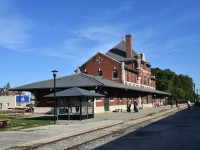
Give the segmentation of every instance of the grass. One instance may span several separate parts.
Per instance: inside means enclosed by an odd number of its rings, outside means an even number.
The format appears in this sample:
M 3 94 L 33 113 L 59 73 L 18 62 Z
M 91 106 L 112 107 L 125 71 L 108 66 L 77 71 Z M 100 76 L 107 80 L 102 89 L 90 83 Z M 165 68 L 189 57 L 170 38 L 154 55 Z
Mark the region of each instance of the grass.
M 18 150 L 27 149 L 27 147 L 25 146 L 13 146 L 15 147 L 11 147 L 5 150 Z
M 153 112 L 151 113 L 150 113 L 147 115 L 145 116 L 152 116 L 156 114 L 157 113 Z
M 0 120 L 9 119 L 11 120 L 9 125 L 6 128 L 2 129 L 0 127 L 0 131 L 7 131 L 10 130 L 8 131 L 12 130 L 13 131 L 27 128 L 31 128 L 41 126 L 49 125 L 54 123 L 55 122 L 51 119 L 39 118 L 9 118 L 4 116 L 0 116 Z
M 0 114 L 9 114 L 11 112 L 7 111 L 0 111 Z
M 164 109 L 160 111 L 159 112 L 159 113 L 167 111 L 169 109 Z

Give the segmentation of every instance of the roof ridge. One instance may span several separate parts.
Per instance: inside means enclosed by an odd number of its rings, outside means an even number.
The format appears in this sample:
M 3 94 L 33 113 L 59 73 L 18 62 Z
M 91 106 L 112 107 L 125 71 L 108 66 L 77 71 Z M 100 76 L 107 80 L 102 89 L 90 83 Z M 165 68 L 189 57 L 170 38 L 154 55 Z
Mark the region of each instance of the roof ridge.
M 104 85 L 103 83 L 95 79 L 95 76 L 87 75 L 89 74 L 80 73 L 80 75 L 86 78 L 90 78 L 91 79 L 95 82 L 99 84 Z
M 112 48 L 110 49 L 116 48 L 121 44 L 125 44 L 127 43 L 123 40 L 117 44 Z

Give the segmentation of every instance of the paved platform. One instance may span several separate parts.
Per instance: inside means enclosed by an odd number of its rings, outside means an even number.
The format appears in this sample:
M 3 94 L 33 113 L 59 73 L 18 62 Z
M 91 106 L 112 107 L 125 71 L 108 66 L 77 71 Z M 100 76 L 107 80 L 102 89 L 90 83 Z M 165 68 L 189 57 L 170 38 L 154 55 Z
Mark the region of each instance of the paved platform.
M 59 120 L 56 125 L 51 125 L 33 128 L 20 130 L 21 131 L 12 131 L 0 132 L 0 138 L 1 136 L 0 144 L 0 148 L 1 150 L 10 148 L 10 147 L 30 145 L 40 143 L 51 141 L 70 136 L 88 131 L 99 128 L 122 122 L 127 120 L 139 118 L 146 116 L 152 113 L 156 113 L 160 112 L 164 110 L 175 110 L 179 109 L 175 107 L 171 108 L 171 106 L 159 106 L 161 107 L 152 108 L 148 108 L 140 110 L 138 113 L 133 112 L 127 113 L 129 112 L 109 112 L 98 114 L 96 114 L 94 119 L 83 120 L 81 121 L 77 121 Z M 35 114 L 31 117 L 38 117 L 42 115 L 39 115 Z M 186 108 L 186 105 L 182 104 L 184 105 L 180 106 Z
M 112 141 L 101 146 L 94 150 L 112 150 L 110 149 L 119 150 L 125 150 L 123 149 L 130 150 L 184 150 L 200 150 L 200 107 L 196 107 L 195 109 L 194 107 L 190 110 L 186 109 L 176 113 L 175 115 L 172 115 L 156 122 L 146 127 L 140 129 L 125 136 L 121 137 L 116 140 Z

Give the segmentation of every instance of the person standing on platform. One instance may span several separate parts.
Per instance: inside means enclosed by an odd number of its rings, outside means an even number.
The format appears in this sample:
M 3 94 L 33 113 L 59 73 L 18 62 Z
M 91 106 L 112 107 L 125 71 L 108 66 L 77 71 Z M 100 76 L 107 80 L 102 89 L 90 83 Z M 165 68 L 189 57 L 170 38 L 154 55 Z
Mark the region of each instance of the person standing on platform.
M 189 99 L 187 103 L 188 107 L 188 110 L 190 110 L 191 104 L 190 100 Z
M 178 100 L 177 104 L 179 110 L 180 108 L 180 102 Z
M 134 102 L 134 111 L 137 112 L 138 112 L 138 105 L 136 99 Z
M 131 104 L 132 103 L 128 102 L 127 107 L 127 112 L 131 112 Z
M 178 101 L 176 99 L 176 107 L 178 107 Z

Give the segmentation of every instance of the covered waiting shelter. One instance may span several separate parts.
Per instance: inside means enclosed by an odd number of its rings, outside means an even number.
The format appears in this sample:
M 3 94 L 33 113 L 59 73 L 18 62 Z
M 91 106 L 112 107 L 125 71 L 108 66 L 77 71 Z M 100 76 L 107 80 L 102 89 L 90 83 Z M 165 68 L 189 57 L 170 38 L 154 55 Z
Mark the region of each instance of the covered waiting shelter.
M 77 87 L 74 87 L 72 88 L 58 92 L 56 92 L 57 104 L 57 111 L 58 119 L 67 120 L 80 120 L 94 118 L 94 98 L 97 97 L 103 97 L 104 95 L 97 93 L 85 90 Z M 52 98 L 54 97 L 54 94 L 50 94 L 43 97 Z

